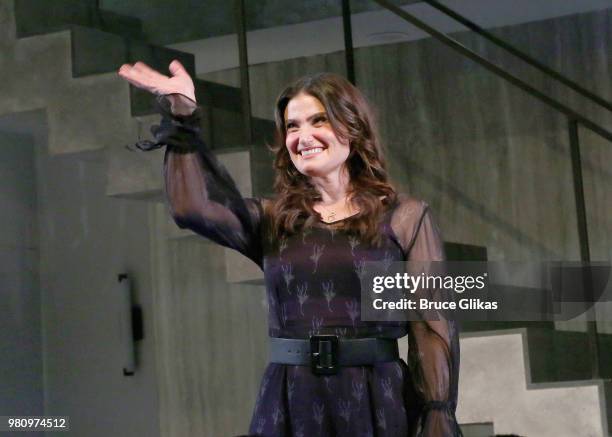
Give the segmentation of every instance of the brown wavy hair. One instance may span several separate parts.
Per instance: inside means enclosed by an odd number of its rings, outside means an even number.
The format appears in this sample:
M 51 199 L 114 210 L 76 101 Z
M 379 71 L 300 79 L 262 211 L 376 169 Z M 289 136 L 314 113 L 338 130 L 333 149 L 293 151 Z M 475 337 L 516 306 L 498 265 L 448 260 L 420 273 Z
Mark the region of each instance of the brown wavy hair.
M 344 140 L 348 140 L 350 147 L 349 155 L 345 163 L 349 176 L 348 195 L 351 203 L 359 209 L 359 213 L 352 217 L 342 221 L 343 228 L 357 235 L 362 241 L 377 245 L 381 241 L 378 228 L 378 224 L 387 207 L 397 202 L 397 194 L 389 180 L 382 149 L 372 111 L 362 93 L 346 79 L 341 76 L 330 73 L 321 73 L 301 78 L 287 87 L 278 97 L 275 106 L 275 118 L 276 128 L 274 144 L 270 146 L 275 155 L 274 166 L 276 173 L 274 188 L 277 195 L 269 205 L 268 212 L 270 219 L 272 241 L 278 241 L 280 237 L 296 233 L 312 225 L 322 217 L 313 208 L 314 203 L 321 200 L 321 196 L 306 176 L 299 172 L 293 164 L 285 144 L 287 134 L 284 117 L 285 110 L 290 100 L 299 94 L 303 93 L 317 98 L 324 107 L 335 135 Z

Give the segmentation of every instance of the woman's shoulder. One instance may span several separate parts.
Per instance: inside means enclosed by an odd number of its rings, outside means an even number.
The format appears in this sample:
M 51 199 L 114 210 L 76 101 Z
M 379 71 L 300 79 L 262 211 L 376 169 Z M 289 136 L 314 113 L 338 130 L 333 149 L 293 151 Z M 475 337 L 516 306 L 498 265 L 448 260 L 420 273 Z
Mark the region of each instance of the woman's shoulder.
M 396 199 L 395 203 L 393 206 L 393 217 L 397 216 L 406 219 L 412 217 L 418 219 L 428 210 L 429 206 L 424 200 L 405 193 L 398 193 Z
M 400 242 L 402 247 L 406 248 L 409 247 L 416 236 L 421 224 L 425 219 L 429 213 L 429 206 L 424 200 L 404 193 L 399 193 L 390 220 L 391 229 Z

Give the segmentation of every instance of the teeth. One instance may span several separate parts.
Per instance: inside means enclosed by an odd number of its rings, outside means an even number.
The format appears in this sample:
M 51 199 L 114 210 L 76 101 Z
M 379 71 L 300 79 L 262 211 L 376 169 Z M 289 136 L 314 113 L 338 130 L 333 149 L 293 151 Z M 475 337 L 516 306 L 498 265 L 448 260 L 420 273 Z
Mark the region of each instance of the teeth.
M 314 148 L 312 149 L 304 150 L 301 152 L 302 156 L 305 156 L 315 154 L 321 152 L 322 152 L 323 149 L 321 148 Z

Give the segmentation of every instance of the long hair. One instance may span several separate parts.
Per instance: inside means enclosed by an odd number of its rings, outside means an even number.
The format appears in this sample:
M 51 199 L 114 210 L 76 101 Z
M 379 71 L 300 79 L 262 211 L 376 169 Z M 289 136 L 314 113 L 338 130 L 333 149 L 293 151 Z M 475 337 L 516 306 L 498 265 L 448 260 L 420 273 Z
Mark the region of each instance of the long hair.
M 271 147 L 275 154 L 274 165 L 276 172 L 274 188 L 277 195 L 268 208 L 272 240 L 295 233 L 314 224 L 321 217 L 313 208 L 314 202 L 321 200 L 321 196 L 309 181 L 308 177 L 299 172 L 293 164 L 285 144 L 287 134 L 284 117 L 286 107 L 291 99 L 302 93 L 315 97 L 322 103 L 336 137 L 349 141 L 350 153 L 345 163 L 349 177 L 348 196 L 352 204 L 359 208 L 358 214 L 342 222 L 345 229 L 359 236 L 362 241 L 377 245 L 381 241 L 378 229 L 378 225 L 386 207 L 396 202 L 397 195 L 389 180 L 373 115 L 371 109 L 362 93 L 343 77 L 330 73 L 320 73 L 314 75 L 303 77 L 287 87 L 278 97 L 275 106 L 275 118 L 276 130 L 274 143 Z

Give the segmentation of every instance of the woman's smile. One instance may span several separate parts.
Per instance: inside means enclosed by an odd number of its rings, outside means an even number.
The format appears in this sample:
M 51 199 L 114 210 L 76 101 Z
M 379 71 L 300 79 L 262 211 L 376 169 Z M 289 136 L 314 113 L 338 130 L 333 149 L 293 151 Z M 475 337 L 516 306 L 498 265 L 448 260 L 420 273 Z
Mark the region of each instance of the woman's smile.
M 350 150 L 348 142 L 338 137 L 334 131 L 323 104 L 315 97 L 304 93 L 300 93 L 289 101 L 285 111 L 286 146 L 295 167 L 303 174 L 310 176 L 324 177 L 329 176 L 340 171 L 349 155 Z
M 320 147 L 314 147 L 312 148 L 307 148 L 300 150 L 300 154 L 303 159 L 306 159 L 311 158 L 317 156 L 325 150 L 324 148 Z

